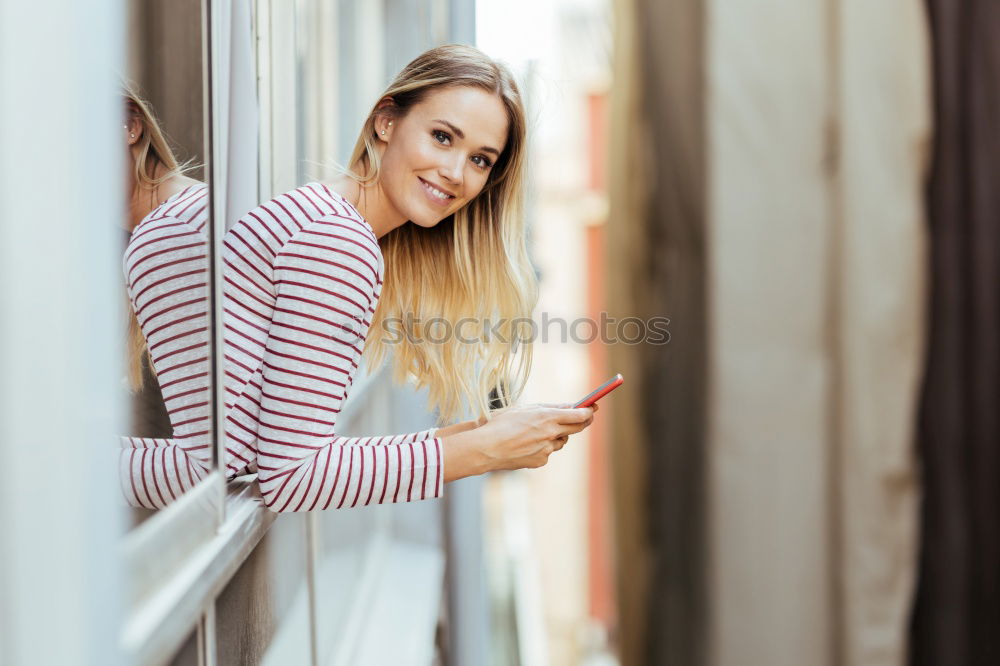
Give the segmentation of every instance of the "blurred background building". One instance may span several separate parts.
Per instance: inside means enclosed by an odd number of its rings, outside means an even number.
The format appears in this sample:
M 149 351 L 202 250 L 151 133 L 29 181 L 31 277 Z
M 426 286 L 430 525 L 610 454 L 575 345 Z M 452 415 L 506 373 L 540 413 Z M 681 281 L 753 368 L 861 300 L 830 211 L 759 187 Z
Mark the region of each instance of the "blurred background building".
M 0 664 L 329 664 L 782 666 L 983 665 L 1000 663 L 1000 299 L 1000 131 L 1000 3 L 988 0 L 225 0 L 0 3 L 0 461 Z M 167 509 L 137 516 L 121 501 L 114 458 L 119 434 L 154 434 L 166 427 L 156 392 L 126 398 L 122 390 L 120 78 L 137 83 L 155 107 L 174 148 L 211 185 L 214 237 L 256 203 L 310 180 L 327 178 L 347 157 L 361 121 L 388 80 L 419 52 L 447 41 L 475 44 L 516 72 L 529 110 L 529 244 L 541 282 L 535 364 L 524 402 L 573 402 L 618 371 L 626 383 L 603 401 L 596 422 L 542 468 L 450 483 L 441 501 L 276 516 L 261 507 L 251 477 L 227 484 L 217 471 Z M 345 435 L 413 431 L 433 425 L 423 396 L 380 372 L 357 382 L 339 425 Z M 626 320 L 670 319 L 667 344 L 592 336 L 603 315 L 616 319 L 610 333 L 630 336 Z

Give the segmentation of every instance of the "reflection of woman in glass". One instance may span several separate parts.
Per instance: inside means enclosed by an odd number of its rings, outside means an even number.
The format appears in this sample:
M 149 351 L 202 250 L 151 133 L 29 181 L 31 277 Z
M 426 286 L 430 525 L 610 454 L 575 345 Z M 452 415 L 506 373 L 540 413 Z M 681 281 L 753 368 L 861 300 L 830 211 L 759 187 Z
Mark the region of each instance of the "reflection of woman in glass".
M 131 504 L 155 509 L 170 503 L 205 475 L 212 460 L 209 385 L 209 343 L 207 295 L 207 186 L 184 175 L 147 104 L 132 92 L 125 92 L 126 121 L 122 128 L 128 152 L 129 207 L 128 216 L 130 239 L 123 258 L 127 290 L 131 307 L 129 333 L 129 382 L 134 390 L 142 387 L 144 358 L 148 361 L 157 378 L 173 432 L 171 438 L 123 437 L 120 461 L 123 492 Z

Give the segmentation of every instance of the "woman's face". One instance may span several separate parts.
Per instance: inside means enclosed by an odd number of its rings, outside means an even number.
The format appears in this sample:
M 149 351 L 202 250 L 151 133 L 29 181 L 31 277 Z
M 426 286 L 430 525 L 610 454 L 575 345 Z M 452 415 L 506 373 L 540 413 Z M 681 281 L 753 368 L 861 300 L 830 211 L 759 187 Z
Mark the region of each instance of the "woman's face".
M 405 218 L 421 226 L 431 227 L 461 208 L 477 196 L 484 186 L 493 166 L 504 149 L 508 130 L 507 114 L 500 98 L 479 88 L 463 86 L 434 90 L 403 117 L 394 119 L 389 127 L 387 118 L 380 118 L 376 123 L 379 138 L 385 142 L 380 183 L 389 203 Z

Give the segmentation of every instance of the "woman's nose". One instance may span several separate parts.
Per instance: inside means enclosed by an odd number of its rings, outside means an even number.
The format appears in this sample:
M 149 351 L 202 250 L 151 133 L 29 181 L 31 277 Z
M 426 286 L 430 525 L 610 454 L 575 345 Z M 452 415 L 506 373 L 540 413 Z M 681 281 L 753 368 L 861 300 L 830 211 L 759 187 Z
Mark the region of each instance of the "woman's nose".
M 441 175 L 451 183 L 457 185 L 461 185 L 464 171 L 464 157 L 458 156 L 443 164 L 442 163 L 440 171 Z

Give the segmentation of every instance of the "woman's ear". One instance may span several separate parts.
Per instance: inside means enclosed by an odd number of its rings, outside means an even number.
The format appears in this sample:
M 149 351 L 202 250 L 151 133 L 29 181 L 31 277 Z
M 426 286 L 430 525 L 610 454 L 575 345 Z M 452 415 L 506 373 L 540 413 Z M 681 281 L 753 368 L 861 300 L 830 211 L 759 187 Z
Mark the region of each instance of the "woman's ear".
M 380 114 L 375 121 L 375 129 L 379 139 L 388 142 L 391 135 L 394 123 L 390 116 L 386 114 Z
M 375 111 L 376 116 L 375 118 L 374 127 L 377 137 L 387 142 L 392 133 L 393 122 L 395 106 L 395 101 L 390 97 L 384 97 L 377 105 Z
M 126 122 L 126 139 L 129 146 L 134 145 L 142 137 L 144 126 L 137 116 L 129 116 Z

